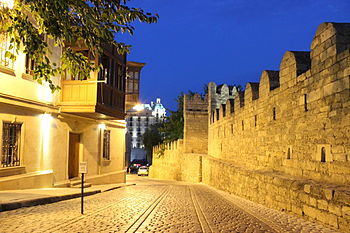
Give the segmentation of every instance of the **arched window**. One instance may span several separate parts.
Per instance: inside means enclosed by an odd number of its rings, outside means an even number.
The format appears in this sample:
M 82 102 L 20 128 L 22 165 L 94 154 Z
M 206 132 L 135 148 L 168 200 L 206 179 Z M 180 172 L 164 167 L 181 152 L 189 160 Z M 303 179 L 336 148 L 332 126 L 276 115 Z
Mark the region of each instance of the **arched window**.
M 322 147 L 321 152 L 321 162 L 326 162 L 326 151 L 325 147 Z

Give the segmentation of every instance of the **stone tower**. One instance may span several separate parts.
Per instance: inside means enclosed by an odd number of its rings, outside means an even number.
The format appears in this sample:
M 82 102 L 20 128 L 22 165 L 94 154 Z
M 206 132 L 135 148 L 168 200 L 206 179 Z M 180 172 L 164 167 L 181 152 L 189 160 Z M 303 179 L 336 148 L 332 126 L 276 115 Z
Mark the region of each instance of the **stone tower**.
M 191 96 L 185 95 L 184 98 L 184 149 L 185 153 L 193 153 L 206 154 L 208 145 L 208 114 L 207 107 L 208 103 L 207 96 L 203 98 L 198 94 Z

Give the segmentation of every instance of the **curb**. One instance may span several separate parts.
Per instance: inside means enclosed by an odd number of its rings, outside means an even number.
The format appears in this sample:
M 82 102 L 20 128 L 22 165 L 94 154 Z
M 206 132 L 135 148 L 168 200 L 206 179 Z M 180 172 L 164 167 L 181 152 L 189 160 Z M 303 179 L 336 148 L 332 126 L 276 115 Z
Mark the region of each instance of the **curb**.
M 76 193 L 74 194 L 68 194 L 60 196 L 56 196 L 48 197 L 38 198 L 16 202 L 13 202 L 0 204 L 0 212 L 1 212 L 18 209 L 24 207 L 28 207 L 40 205 L 53 203 L 62 201 L 81 197 L 81 193 Z M 124 187 L 136 185 L 135 183 L 128 183 L 130 184 L 125 184 L 107 189 L 102 191 L 103 190 L 96 190 L 92 191 L 84 192 L 84 196 L 88 196 L 104 192 L 110 191 Z
M 28 207 L 45 204 L 48 204 L 61 201 L 77 198 L 82 196 L 79 192 L 75 194 L 71 194 L 60 196 L 46 197 L 42 198 L 38 198 L 30 200 L 24 200 L 24 201 L 8 203 L 0 204 L 0 212 L 2 212 L 16 209 L 24 207 Z M 94 191 L 85 192 L 83 196 L 88 196 L 93 195 L 99 193 L 101 193 L 101 190 L 98 190 Z
M 129 183 L 131 184 L 126 184 L 114 187 L 101 191 L 102 192 L 106 192 L 121 188 L 131 186 L 137 185 L 134 183 Z

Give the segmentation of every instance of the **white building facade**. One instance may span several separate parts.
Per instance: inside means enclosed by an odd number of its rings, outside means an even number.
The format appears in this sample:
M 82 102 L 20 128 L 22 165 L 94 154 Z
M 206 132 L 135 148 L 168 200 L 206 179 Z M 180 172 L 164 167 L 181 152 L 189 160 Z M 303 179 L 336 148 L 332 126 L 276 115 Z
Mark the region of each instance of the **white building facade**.
M 149 104 L 142 104 L 138 105 L 131 109 L 127 111 L 127 116 L 126 120 L 127 124 L 127 132 L 129 135 L 129 139 L 128 146 L 131 147 L 130 149 L 131 154 L 129 163 L 136 160 L 140 161 L 141 160 L 146 161 L 146 151 L 144 150 L 143 139 L 143 135 L 147 129 L 148 129 L 154 124 L 159 123 L 164 121 L 166 117 L 166 110 L 162 104 L 160 98 L 157 98 L 155 104 L 153 101 Z

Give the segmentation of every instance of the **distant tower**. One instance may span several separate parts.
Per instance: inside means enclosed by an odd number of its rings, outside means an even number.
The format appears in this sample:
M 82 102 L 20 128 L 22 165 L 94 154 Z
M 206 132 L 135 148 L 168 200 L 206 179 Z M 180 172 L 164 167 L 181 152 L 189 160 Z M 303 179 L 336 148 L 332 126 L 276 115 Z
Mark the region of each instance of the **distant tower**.
M 132 61 L 128 61 L 127 64 L 127 74 L 126 83 L 125 110 L 127 111 L 132 108 L 139 103 L 140 77 L 140 73 L 142 68 L 144 67 L 145 63 L 134 62 Z

